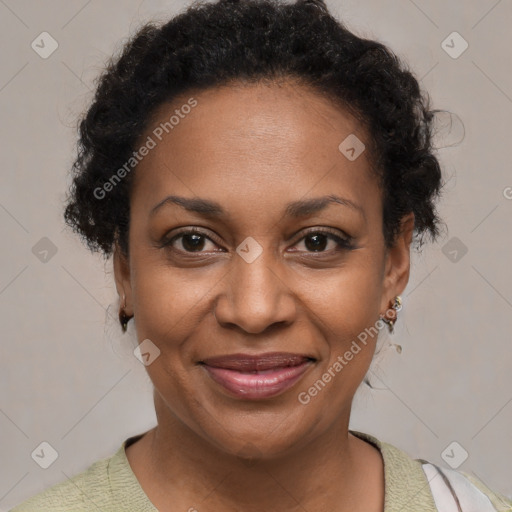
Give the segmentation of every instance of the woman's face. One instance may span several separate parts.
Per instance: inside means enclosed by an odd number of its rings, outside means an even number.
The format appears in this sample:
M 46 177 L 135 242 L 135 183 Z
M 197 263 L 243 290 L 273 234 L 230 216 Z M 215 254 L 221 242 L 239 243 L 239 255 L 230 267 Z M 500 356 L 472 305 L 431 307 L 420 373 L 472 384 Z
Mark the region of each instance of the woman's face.
M 238 453 L 251 444 L 258 453 L 270 457 L 303 446 L 331 429 L 347 428 L 352 398 L 368 369 L 375 347 L 379 315 L 389 308 L 391 300 L 405 288 L 409 274 L 409 247 L 413 218 L 394 248 L 386 252 L 382 229 L 382 198 L 364 150 L 355 160 L 349 147 L 344 154 L 338 146 L 353 134 L 364 143 L 366 136 L 352 117 L 313 92 L 294 84 L 278 86 L 253 85 L 214 89 L 183 97 L 169 105 L 162 105 L 141 141 L 152 147 L 137 166 L 132 189 L 128 264 L 117 250 L 114 261 L 118 292 L 126 295 L 127 313 L 135 316 L 137 336 L 148 355 L 146 369 L 154 385 L 159 425 L 176 420 L 202 438 L 227 452 Z M 214 357 L 239 354 L 258 356 L 270 352 L 284 352 L 313 358 L 298 368 L 260 375 L 266 381 L 259 388 L 251 382 L 258 378 L 232 370 L 210 370 L 203 362 Z M 336 196 L 340 199 L 306 207 L 302 202 Z M 200 234 L 183 234 L 193 228 Z M 172 124 L 162 127 L 175 114 Z M 169 196 L 184 198 L 172 202 Z

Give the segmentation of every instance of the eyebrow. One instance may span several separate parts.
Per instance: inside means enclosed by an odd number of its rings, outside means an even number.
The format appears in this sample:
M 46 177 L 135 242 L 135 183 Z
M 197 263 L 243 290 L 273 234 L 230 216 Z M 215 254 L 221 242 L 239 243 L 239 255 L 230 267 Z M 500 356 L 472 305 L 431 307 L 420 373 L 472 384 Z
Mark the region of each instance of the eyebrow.
M 357 212 L 366 220 L 365 211 L 360 205 L 349 199 L 340 197 L 336 195 L 328 195 L 315 198 L 295 201 L 287 204 L 285 211 L 285 216 L 296 218 L 312 215 L 324 209 L 331 204 L 339 204 L 347 207 Z M 171 195 L 165 198 L 153 207 L 150 213 L 150 217 L 156 214 L 159 209 L 168 204 L 176 204 L 188 211 L 197 213 L 207 217 L 216 218 L 226 216 L 226 212 L 220 204 L 214 201 L 201 198 L 189 198 L 181 196 Z

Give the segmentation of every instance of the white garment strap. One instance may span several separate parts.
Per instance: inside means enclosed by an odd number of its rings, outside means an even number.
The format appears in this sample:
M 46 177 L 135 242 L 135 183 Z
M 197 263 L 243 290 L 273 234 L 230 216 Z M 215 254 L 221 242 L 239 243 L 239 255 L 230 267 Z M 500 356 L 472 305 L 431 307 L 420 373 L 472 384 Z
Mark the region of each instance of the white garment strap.
M 439 512 L 498 512 L 488 497 L 467 478 L 460 473 L 454 470 L 440 467 L 431 463 L 423 463 L 422 468 L 426 476 L 429 483 L 436 507 Z

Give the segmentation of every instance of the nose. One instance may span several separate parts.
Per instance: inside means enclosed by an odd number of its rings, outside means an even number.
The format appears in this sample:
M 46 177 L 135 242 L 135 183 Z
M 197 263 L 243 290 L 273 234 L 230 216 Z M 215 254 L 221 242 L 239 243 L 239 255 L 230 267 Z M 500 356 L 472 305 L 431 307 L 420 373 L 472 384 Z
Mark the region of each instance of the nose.
M 261 333 L 279 324 L 288 325 L 292 323 L 296 314 L 296 303 L 293 291 L 285 280 L 281 266 L 272 261 L 273 257 L 269 249 L 265 249 L 257 259 L 249 263 L 237 254 L 231 264 L 231 270 L 225 278 L 225 288 L 216 301 L 215 310 L 215 316 L 219 324 L 226 328 L 236 326 L 248 333 L 256 334 Z

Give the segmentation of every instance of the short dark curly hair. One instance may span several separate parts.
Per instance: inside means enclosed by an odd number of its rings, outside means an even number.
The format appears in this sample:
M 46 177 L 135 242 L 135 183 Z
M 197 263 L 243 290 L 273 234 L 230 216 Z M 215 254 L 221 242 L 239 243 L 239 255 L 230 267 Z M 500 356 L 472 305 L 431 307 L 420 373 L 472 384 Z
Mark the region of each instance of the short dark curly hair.
M 138 139 L 144 132 L 158 107 L 182 94 L 234 83 L 273 82 L 291 77 L 297 83 L 310 87 L 354 115 L 366 130 L 369 140 L 365 142 L 383 194 L 383 232 L 386 245 L 390 248 L 396 239 L 402 217 L 412 211 L 415 216 L 415 238 L 421 248 L 425 232 L 435 241 L 439 233 L 439 220 L 434 203 L 442 188 L 441 166 L 433 153 L 433 122 L 436 111 L 430 109 L 430 96 L 421 90 L 417 80 L 400 58 L 380 42 L 356 36 L 330 14 L 323 0 L 297 0 L 294 4 L 275 0 L 219 0 L 212 3 L 198 1 L 165 23 L 150 22 L 144 25 L 124 46 L 118 57 L 112 57 L 99 79 L 92 104 L 79 122 L 78 154 L 73 166 L 73 180 L 69 191 L 64 214 L 66 223 L 85 241 L 91 251 L 102 251 L 106 259 L 112 254 L 116 241 L 126 257 L 129 253 L 128 240 L 132 172 L 111 189 L 107 199 L 98 198 L 94 191 L 103 186 L 131 157 Z

